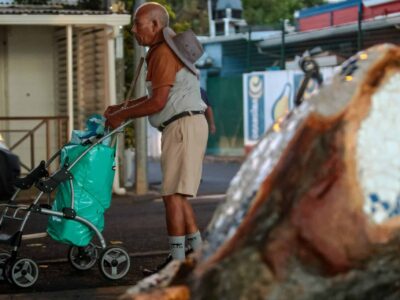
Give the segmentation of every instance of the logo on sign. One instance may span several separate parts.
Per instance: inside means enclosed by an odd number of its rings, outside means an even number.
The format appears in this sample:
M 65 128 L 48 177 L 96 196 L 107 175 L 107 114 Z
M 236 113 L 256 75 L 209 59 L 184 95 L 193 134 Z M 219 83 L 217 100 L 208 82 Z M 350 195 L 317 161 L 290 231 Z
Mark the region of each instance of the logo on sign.
M 256 140 L 263 134 L 264 130 L 264 111 L 263 98 L 262 100 L 264 86 L 263 79 L 262 75 L 254 75 L 249 77 L 248 88 L 248 93 L 249 97 L 248 101 L 249 113 L 249 138 L 252 140 Z

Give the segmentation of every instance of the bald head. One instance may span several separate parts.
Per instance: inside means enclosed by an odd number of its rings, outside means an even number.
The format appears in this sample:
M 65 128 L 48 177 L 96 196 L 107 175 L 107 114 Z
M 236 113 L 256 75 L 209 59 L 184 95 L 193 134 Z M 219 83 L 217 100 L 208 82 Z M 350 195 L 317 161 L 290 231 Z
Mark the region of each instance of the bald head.
M 139 6 L 136 10 L 134 15 L 134 19 L 140 16 L 146 16 L 150 21 L 154 22 L 159 22 L 159 24 L 163 27 L 169 26 L 169 16 L 167 11 L 164 6 L 160 5 L 159 3 L 153 2 L 148 2 Z

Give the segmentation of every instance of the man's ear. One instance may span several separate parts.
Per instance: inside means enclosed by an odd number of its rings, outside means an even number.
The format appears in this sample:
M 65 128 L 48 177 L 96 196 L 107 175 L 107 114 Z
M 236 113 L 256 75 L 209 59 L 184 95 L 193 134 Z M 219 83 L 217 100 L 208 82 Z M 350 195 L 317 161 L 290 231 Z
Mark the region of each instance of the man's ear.
M 152 20 L 153 32 L 157 32 L 159 31 L 161 27 L 159 26 L 161 26 L 160 22 L 156 19 L 154 20 Z

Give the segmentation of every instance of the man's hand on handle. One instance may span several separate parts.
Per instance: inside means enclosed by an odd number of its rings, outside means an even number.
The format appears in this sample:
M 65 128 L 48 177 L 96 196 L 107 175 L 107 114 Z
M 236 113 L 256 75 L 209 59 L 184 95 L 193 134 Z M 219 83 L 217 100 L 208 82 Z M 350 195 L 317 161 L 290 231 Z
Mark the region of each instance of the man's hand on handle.
M 123 107 L 123 102 L 122 104 L 112 105 L 108 106 L 104 113 L 104 115 L 106 118 L 110 115 L 119 110 Z
M 140 117 L 144 115 L 148 115 L 159 111 L 153 109 L 158 107 L 155 105 L 161 101 L 156 101 L 151 105 L 151 109 L 148 108 L 150 103 L 147 96 L 143 96 L 136 99 L 131 99 L 120 104 L 114 105 L 109 106 L 104 113 L 104 117 L 106 118 L 106 125 L 114 129 L 121 125 L 121 123 L 130 118 Z M 154 91 L 154 94 L 160 93 L 158 92 L 161 91 L 165 97 L 165 102 L 166 102 L 168 94 L 170 87 L 163 87 Z M 147 112 L 145 109 L 143 114 L 143 108 L 147 109 Z M 164 106 L 166 104 L 163 102 Z
M 105 122 L 106 127 L 110 127 L 114 129 L 121 125 L 121 123 L 126 119 L 122 116 L 122 112 L 124 109 L 124 103 L 121 104 L 108 106 L 104 114 L 105 119 L 106 117 L 106 124 Z
M 113 129 L 114 129 L 120 126 L 125 120 L 125 118 L 121 115 L 120 111 L 118 111 L 106 117 L 106 124 L 105 122 L 106 127 L 110 127 Z

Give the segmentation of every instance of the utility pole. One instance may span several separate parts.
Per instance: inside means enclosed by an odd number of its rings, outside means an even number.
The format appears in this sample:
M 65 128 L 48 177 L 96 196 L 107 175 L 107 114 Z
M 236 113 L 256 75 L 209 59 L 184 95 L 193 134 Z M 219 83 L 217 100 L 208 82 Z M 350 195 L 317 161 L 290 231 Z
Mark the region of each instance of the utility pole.
M 208 14 L 209 26 L 209 33 L 210 37 L 215 37 L 216 33 L 215 32 L 215 24 L 213 18 L 213 9 L 212 0 L 208 0 L 207 3 Z
M 136 194 L 143 194 L 147 193 L 148 189 L 147 166 L 147 121 L 145 116 L 141 118 L 136 118 L 134 122 L 135 140 L 135 190 Z M 138 98 L 145 95 L 145 80 L 144 73 L 142 67 L 134 92 L 134 98 Z M 140 58 L 145 56 L 144 48 L 139 45 L 133 36 L 134 50 L 134 70 L 136 70 L 140 62 Z M 134 12 L 138 6 L 144 3 L 144 0 L 136 0 L 132 15 L 133 16 Z
M 285 70 L 286 68 L 286 49 L 285 40 L 286 28 L 285 23 L 286 23 L 285 19 L 282 19 L 281 22 L 281 32 L 282 30 L 281 37 L 281 55 L 280 53 L 281 60 L 280 64 L 281 70 Z
M 363 49 L 363 33 L 362 29 L 363 11 L 363 4 L 360 0 L 360 2 L 358 6 L 358 27 L 357 44 L 357 50 L 360 51 Z

